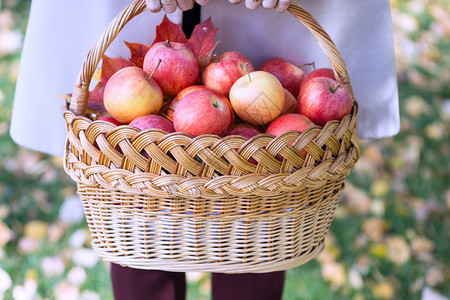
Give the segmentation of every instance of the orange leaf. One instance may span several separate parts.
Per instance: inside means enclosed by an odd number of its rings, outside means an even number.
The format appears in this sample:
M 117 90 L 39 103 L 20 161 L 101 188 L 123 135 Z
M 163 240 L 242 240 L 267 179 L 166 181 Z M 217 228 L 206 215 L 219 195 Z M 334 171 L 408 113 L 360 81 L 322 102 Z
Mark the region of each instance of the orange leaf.
M 111 77 L 114 73 L 121 69 L 129 66 L 133 66 L 133 63 L 130 61 L 120 57 L 111 58 L 105 55 L 103 55 L 102 60 L 102 65 L 101 69 L 102 69 L 100 82 L 105 86 L 107 82 Z
M 168 40 L 172 42 L 175 42 L 186 43 L 187 39 L 180 24 L 176 24 L 169 20 L 166 15 L 165 15 L 162 22 L 156 28 L 156 37 L 152 45 L 158 42 L 163 42 Z
M 197 25 L 196 25 L 190 38 L 186 43 L 195 53 L 199 59 L 200 67 L 206 66 L 209 62 L 212 56 L 213 52 L 217 45 L 217 43 L 214 43 L 214 39 L 217 32 L 217 28 L 215 28 L 210 17 L 207 20 Z
M 130 50 L 131 54 L 130 62 L 131 61 L 135 65 L 138 67 L 142 68 L 145 55 L 149 49 L 150 47 L 144 44 L 138 43 L 130 43 L 125 41 L 125 43 Z

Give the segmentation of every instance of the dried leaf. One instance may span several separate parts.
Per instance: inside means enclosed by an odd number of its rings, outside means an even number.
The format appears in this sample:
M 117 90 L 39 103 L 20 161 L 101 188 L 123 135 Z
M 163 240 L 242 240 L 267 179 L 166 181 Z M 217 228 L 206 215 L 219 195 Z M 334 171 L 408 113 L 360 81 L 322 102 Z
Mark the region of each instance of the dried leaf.
M 12 232 L 8 226 L 4 223 L 0 221 L 0 248 L 2 248 L 11 240 L 12 236 Z
M 64 271 L 65 267 L 63 260 L 59 257 L 54 256 L 56 257 L 46 257 L 42 260 L 41 264 L 41 268 L 43 272 L 46 276 L 52 277 L 53 276 L 57 276 L 61 275 Z
M 20 239 L 18 245 L 18 249 L 19 253 L 26 254 L 33 253 L 37 251 L 39 247 L 39 241 L 33 238 L 28 237 L 24 237 Z
M 386 258 L 388 253 L 386 245 L 379 243 L 375 243 L 377 244 L 372 244 L 369 248 L 369 253 L 374 256 L 378 258 Z
M 366 191 L 355 186 L 350 184 L 347 184 L 342 194 L 343 196 L 343 202 L 345 207 L 353 214 L 367 214 L 370 210 L 371 204 L 371 200 L 369 196 Z
M 16 285 L 13 290 L 13 298 L 16 299 L 35 299 L 38 285 L 37 284 L 36 280 L 28 278 L 29 279 L 26 279 L 23 286 L 20 285 Z
M 400 236 L 391 236 L 386 239 L 387 248 L 388 254 L 388 259 L 395 263 L 398 266 L 400 266 L 407 262 L 410 258 L 411 252 L 409 246 L 405 240 L 405 239 Z
M 40 240 L 46 237 L 47 233 L 48 225 L 48 223 L 41 221 L 35 220 L 37 221 L 31 221 L 26 224 L 24 228 L 24 236 L 27 237 L 37 240 Z
M 196 25 L 190 38 L 186 43 L 194 52 L 197 56 L 200 64 L 200 68 L 207 65 L 211 59 L 213 52 L 217 45 L 214 41 L 215 36 L 217 32 L 217 28 L 215 28 L 210 18 L 207 19 L 207 20 L 197 25 Z
M 156 27 L 156 37 L 153 43 L 151 44 L 153 45 L 158 42 L 162 42 L 167 41 L 185 43 L 187 42 L 187 39 L 182 28 L 180 24 L 176 24 L 169 20 L 166 15 L 165 15 L 162 22 Z
M 372 241 L 377 242 L 381 241 L 384 235 L 386 227 L 386 223 L 382 219 L 376 218 L 372 218 L 365 220 L 362 226 L 363 226 L 363 231 L 368 238 Z
M 144 44 L 138 43 L 133 43 L 125 42 L 131 53 L 131 56 L 130 61 L 135 65 L 140 68 L 142 69 L 145 56 L 150 47 Z
M 381 178 L 374 181 L 371 187 L 371 194 L 376 197 L 381 197 L 386 196 L 390 189 L 390 182 L 389 180 L 384 178 Z
M 72 300 L 79 299 L 79 288 L 76 286 L 68 282 L 61 282 L 56 286 L 55 291 L 54 290 L 56 300 Z
M 84 268 L 78 266 L 73 268 L 68 272 L 67 277 L 68 281 L 72 284 L 76 286 L 81 286 L 85 281 L 87 276 L 85 271 Z
M 375 284 L 372 286 L 372 290 L 374 294 L 377 299 L 393 299 L 395 289 L 391 282 L 382 282 L 380 283 Z
M 11 287 L 12 283 L 11 277 L 9 275 L 6 271 L 1 268 L 0 269 L 0 295 L 1 295 Z
M 411 246 L 412 250 L 414 256 L 423 261 L 429 261 L 432 259 L 435 246 L 434 242 L 427 238 L 423 236 L 419 236 L 414 238 L 411 242 Z
M 115 73 L 121 69 L 126 67 L 133 66 L 133 63 L 130 61 L 120 57 L 111 58 L 106 55 L 103 55 L 102 59 L 101 74 L 100 83 L 104 86 L 107 82 Z
M 433 267 L 427 271 L 425 276 L 427 285 L 433 287 L 435 286 L 443 283 L 445 278 L 444 273 L 440 268 L 436 267 Z
M 358 290 L 362 289 L 364 285 L 364 283 L 361 275 L 359 271 L 355 268 L 350 268 L 348 276 L 349 284 L 353 289 Z
M 89 249 L 88 249 L 83 248 L 75 250 L 75 251 L 72 258 L 74 263 L 81 266 L 89 268 L 93 268 L 97 263 L 99 259 L 97 255 L 93 250 Z
M 328 263 L 322 264 L 321 268 L 322 274 L 323 279 L 330 282 L 334 288 L 342 287 L 345 284 L 346 280 L 346 273 L 345 268 L 343 265 L 336 262 L 330 262 Z

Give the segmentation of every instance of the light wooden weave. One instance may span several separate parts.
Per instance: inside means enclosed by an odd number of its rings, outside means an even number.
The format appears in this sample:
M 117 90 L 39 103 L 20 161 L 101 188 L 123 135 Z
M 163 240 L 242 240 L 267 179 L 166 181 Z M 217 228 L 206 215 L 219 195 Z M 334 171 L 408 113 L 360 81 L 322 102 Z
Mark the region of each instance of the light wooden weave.
M 90 81 L 104 52 L 127 22 L 146 9 L 144 0 L 137 0 L 124 9 L 111 23 L 92 50 L 88 54 L 81 71 L 69 106 L 64 115 L 68 134 L 65 159 L 65 170 L 77 184 L 92 237 L 92 245 L 97 254 L 105 260 L 136 268 L 175 271 L 205 271 L 231 273 L 277 271 L 298 266 L 319 255 L 323 248 L 323 241 L 334 215 L 345 180 L 359 157 L 359 144 L 356 133 L 358 106 L 355 100 L 352 112 L 341 121 L 331 121 L 323 127 L 315 126 L 303 132 L 289 131 L 277 137 L 261 134 L 249 140 L 239 136 L 220 137 L 213 135 L 204 135 L 194 138 L 184 133 L 167 134 L 159 129 L 142 131 L 130 126 L 116 126 L 108 122 L 94 121 L 85 116 Z M 299 4 L 292 2 L 288 10 L 312 32 L 329 59 L 338 79 L 352 91 L 345 65 L 331 39 L 315 20 Z

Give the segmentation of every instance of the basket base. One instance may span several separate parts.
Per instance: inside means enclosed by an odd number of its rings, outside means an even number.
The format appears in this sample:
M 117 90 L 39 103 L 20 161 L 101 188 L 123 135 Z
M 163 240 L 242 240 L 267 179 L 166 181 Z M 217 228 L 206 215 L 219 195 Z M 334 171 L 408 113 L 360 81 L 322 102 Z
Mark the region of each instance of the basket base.
M 304 264 L 320 255 L 324 248 L 324 241 L 321 241 L 318 245 L 314 247 L 307 253 L 303 253 L 298 257 L 290 259 L 286 259 L 278 262 L 271 261 L 267 262 L 259 262 L 256 264 L 246 264 L 244 263 L 238 264 L 234 262 L 216 262 L 200 263 L 193 261 L 192 262 L 186 261 L 184 262 L 160 259 L 130 259 L 127 257 L 116 257 L 113 259 L 107 255 L 102 255 L 102 249 L 96 247 L 94 243 L 92 245 L 95 252 L 105 261 L 115 263 L 125 267 L 129 267 L 139 269 L 156 270 L 176 272 L 209 272 L 233 274 L 244 273 L 263 273 L 279 271 L 290 269 Z

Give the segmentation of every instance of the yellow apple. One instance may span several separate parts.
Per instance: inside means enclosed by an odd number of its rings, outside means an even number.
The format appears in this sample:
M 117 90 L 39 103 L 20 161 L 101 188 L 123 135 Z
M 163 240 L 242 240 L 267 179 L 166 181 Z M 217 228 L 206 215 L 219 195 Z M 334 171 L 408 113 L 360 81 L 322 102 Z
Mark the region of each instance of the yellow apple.
M 253 71 L 243 76 L 236 81 L 231 88 L 230 93 L 230 101 L 234 110 L 240 118 L 249 123 L 256 125 L 264 125 L 269 123 L 279 116 L 283 109 L 285 100 L 285 94 L 283 86 L 275 76 L 265 71 Z
M 163 95 L 161 89 L 153 78 L 149 78 L 148 74 L 138 67 L 127 67 L 118 71 L 110 78 L 105 87 L 104 96 L 104 104 L 107 111 L 116 119 L 121 123 L 128 124 L 138 117 L 151 114 L 157 114 L 161 108 L 163 100 Z

